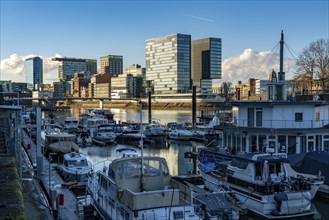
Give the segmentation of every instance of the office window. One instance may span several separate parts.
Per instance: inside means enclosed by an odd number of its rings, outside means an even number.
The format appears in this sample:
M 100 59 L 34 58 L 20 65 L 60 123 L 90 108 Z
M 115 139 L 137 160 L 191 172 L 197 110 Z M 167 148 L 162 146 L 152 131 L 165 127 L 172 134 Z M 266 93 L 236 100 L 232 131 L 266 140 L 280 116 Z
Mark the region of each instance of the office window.
M 303 113 L 295 113 L 295 122 L 302 122 L 303 120 Z

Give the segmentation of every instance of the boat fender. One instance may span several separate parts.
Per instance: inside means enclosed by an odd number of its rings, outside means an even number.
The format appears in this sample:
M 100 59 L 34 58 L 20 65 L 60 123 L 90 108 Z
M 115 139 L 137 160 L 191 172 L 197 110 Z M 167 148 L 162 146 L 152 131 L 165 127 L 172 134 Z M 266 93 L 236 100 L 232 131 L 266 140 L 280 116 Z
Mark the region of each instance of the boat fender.
M 286 193 L 279 193 L 274 195 L 274 199 L 276 203 L 276 209 L 273 210 L 271 214 L 274 216 L 276 216 L 280 215 L 281 209 L 282 201 L 287 201 L 288 199 L 288 197 Z

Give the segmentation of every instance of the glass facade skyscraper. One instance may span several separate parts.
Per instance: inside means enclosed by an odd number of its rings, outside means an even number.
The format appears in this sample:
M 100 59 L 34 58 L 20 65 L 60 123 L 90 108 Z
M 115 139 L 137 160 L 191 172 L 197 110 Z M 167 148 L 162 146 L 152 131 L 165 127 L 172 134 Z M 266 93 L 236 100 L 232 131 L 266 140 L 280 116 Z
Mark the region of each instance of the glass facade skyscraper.
M 154 90 L 154 93 L 158 94 L 167 93 L 183 93 L 190 90 L 191 74 L 191 36 L 184 34 L 173 34 L 165 36 L 146 40 L 146 80 L 152 82 Z
M 36 87 L 34 86 L 39 85 L 43 83 L 43 60 L 39 57 L 33 57 L 35 58 L 30 58 L 25 60 L 25 81 L 28 85 L 28 89 L 32 91 Z
M 85 72 L 93 74 L 97 72 L 97 60 L 91 59 L 68 58 L 64 57 L 65 58 L 59 58 L 57 57 L 52 59 L 53 61 L 57 61 L 59 62 L 58 71 L 58 77 L 60 81 L 68 81 L 73 79 L 75 73 Z
M 222 43 L 220 38 L 203 38 L 205 39 L 193 40 L 192 43 L 192 77 L 191 75 L 193 85 L 200 89 L 211 91 L 212 89 L 214 79 L 221 79 L 221 71 L 222 53 L 221 55 L 222 49 Z
M 101 74 L 109 73 L 112 76 L 117 76 L 123 73 L 123 58 L 122 56 L 114 55 L 106 55 L 108 56 L 104 56 L 100 57 L 101 69 Z

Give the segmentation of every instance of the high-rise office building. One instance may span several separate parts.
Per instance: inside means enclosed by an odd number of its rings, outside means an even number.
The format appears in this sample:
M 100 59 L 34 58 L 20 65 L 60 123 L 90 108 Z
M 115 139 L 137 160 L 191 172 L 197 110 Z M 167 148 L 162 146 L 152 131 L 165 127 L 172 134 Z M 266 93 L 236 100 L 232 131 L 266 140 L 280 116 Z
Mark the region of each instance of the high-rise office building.
M 58 77 L 60 81 L 66 81 L 70 80 L 74 78 L 74 73 L 85 72 L 87 72 L 93 74 L 97 73 L 97 60 L 91 59 L 70 58 L 65 58 L 67 57 L 61 58 L 56 57 L 51 60 L 56 61 L 60 62 L 59 63 L 58 70 Z
M 108 56 L 104 56 L 100 57 L 100 62 L 101 66 L 100 73 L 103 74 L 108 73 L 112 75 L 110 76 L 118 76 L 118 75 L 123 73 L 123 58 L 122 56 L 114 55 L 106 55 Z
M 174 34 L 146 40 L 146 80 L 153 83 L 154 93 L 160 94 L 163 93 L 183 93 L 190 90 L 191 76 L 191 36 L 184 34 Z
M 25 60 L 25 81 L 28 85 L 28 89 L 32 91 L 32 90 L 36 89 L 36 86 L 38 86 L 43 83 L 43 62 L 41 58 L 39 57 L 32 57 L 34 58 L 29 58 Z
M 193 85 L 199 89 L 208 91 L 212 91 L 213 83 L 215 82 L 214 79 L 220 79 L 221 75 L 222 47 L 220 38 L 203 38 L 205 39 L 193 40 L 192 43 L 192 72 L 191 77 Z

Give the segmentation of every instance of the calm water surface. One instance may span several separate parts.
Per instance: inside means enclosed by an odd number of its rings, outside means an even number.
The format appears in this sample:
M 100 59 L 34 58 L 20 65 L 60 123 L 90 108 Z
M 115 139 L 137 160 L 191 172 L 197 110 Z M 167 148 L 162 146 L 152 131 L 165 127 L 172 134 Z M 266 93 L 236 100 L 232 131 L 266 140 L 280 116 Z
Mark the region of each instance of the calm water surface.
M 170 140 L 167 142 L 162 144 L 158 144 L 150 146 L 144 145 L 144 155 L 154 156 L 158 156 L 166 158 L 170 171 L 171 175 L 181 175 L 188 174 L 191 167 L 190 160 L 184 158 L 184 153 L 191 151 L 204 146 L 204 144 L 202 143 L 191 141 L 180 141 Z M 118 156 L 115 149 L 126 147 L 135 148 L 140 155 L 140 149 L 136 147 L 120 144 L 107 147 L 101 147 L 93 146 L 85 148 L 81 148 L 80 151 L 86 155 L 89 162 L 94 166 L 93 170 L 99 170 L 109 163 L 109 160 L 113 160 Z M 176 122 L 180 123 L 187 122 L 191 122 L 191 111 L 163 110 L 152 110 L 152 118 L 158 119 L 162 124 L 166 124 L 169 122 Z M 318 219 L 329 220 L 329 200 L 316 197 L 313 205 L 317 212 L 316 216 L 299 218 L 298 219 L 304 220 Z M 110 109 L 114 114 L 114 120 L 118 122 L 129 121 L 140 122 L 140 113 L 134 110 L 116 109 Z M 78 120 L 80 114 L 89 112 L 83 108 L 74 108 L 69 111 L 54 112 L 56 117 L 56 121 L 63 122 L 67 116 L 74 116 Z M 147 110 L 142 110 L 142 120 L 144 123 L 148 122 L 148 114 Z M 42 117 L 48 117 L 49 112 L 44 112 Z M 260 219 L 256 217 L 246 217 L 246 219 Z

